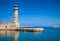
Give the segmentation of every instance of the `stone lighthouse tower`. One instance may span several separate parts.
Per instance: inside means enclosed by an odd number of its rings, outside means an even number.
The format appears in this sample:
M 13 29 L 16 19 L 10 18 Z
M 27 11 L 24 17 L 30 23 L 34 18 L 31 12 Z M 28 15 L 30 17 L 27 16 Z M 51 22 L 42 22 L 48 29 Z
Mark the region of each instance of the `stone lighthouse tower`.
M 18 19 L 18 6 L 16 4 L 14 7 L 14 23 L 16 28 L 20 27 L 19 26 Z

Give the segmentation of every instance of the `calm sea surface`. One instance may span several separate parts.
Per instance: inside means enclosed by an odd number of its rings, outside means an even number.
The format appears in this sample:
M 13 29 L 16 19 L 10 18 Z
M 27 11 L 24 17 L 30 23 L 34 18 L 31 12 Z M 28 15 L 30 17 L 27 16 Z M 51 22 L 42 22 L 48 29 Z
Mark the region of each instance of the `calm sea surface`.
M 60 41 L 60 28 L 56 28 L 48 27 L 43 28 L 46 29 L 44 31 L 40 32 L 28 32 L 16 31 L 0 31 L 0 41 Z

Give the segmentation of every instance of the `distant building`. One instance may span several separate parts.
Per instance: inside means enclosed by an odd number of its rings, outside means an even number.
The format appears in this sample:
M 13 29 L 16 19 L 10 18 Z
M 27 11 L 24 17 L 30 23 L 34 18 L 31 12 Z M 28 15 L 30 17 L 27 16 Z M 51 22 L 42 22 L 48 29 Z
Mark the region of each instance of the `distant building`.
M 0 23 L 0 29 L 11 29 L 12 27 L 12 29 L 16 28 L 15 24 L 13 23 Z
M 19 27 L 18 18 L 18 6 L 16 4 L 14 7 L 14 22 L 5 23 L 1 22 L 0 23 L 0 29 L 14 29 Z

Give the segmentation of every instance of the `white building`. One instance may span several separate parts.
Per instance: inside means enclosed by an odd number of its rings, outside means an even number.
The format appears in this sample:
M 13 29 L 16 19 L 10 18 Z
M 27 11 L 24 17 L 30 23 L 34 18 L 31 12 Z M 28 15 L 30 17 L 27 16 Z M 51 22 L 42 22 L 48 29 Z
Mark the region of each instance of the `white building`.
M 5 23 L 1 22 L 0 23 L 0 29 L 15 29 L 19 27 L 18 18 L 18 6 L 16 4 L 14 7 L 14 22 Z

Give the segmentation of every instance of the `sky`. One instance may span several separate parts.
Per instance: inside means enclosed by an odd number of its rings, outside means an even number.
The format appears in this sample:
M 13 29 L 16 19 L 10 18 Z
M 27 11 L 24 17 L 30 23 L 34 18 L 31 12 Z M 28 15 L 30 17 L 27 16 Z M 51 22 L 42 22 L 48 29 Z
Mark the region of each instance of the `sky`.
M 18 14 L 19 22 L 20 26 L 31 26 L 29 27 L 34 26 L 32 27 L 39 26 L 60 26 L 60 0 L 0 0 L 0 22 L 14 22 L 14 5 L 17 4 L 19 9 L 18 10 Z

